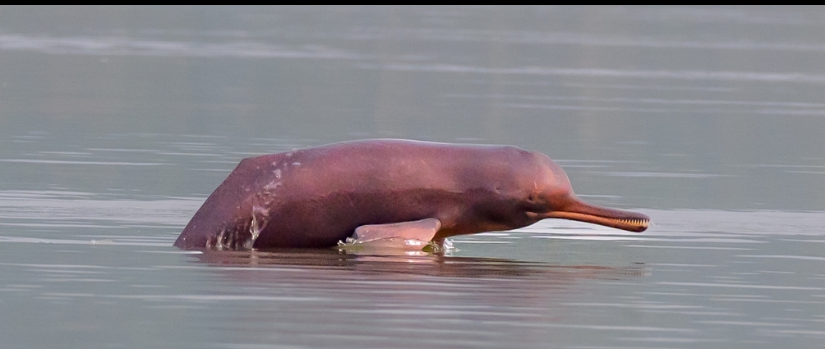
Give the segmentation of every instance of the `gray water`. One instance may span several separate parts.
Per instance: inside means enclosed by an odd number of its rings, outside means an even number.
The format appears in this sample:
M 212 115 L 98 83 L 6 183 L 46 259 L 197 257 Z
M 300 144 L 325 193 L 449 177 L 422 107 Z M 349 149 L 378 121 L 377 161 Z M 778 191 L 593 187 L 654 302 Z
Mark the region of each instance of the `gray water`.
M 825 337 L 825 13 L 822 7 L 590 7 L 260 8 L 0 7 L 0 347 L 5 348 L 748 348 L 819 348 Z M 184 252 L 170 246 L 199 206 L 242 158 L 345 140 L 388 137 L 462 143 L 510 144 L 547 153 L 566 169 L 577 194 L 592 203 L 648 213 L 654 225 L 642 235 L 561 220 L 549 220 L 521 230 L 455 237 L 455 250 L 443 255 L 344 254 L 334 250 L 215 253 Z

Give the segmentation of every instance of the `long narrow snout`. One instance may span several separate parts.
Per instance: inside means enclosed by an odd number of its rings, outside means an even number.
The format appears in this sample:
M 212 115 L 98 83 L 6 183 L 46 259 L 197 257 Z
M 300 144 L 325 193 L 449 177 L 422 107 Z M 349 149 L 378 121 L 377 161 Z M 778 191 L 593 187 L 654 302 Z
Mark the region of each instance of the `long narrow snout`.
M 610 227 L 635 232 L 641 232 L 646 230 L 649 224 L 650 218 L 644 214 L 601 207 L 589 204 L 573 197 L 569 204 L 562 209 L 557 211 L 553 211 L 543 214 L 544 218 L 557 218 L 573 220 L 589 223 L 597 224 Z

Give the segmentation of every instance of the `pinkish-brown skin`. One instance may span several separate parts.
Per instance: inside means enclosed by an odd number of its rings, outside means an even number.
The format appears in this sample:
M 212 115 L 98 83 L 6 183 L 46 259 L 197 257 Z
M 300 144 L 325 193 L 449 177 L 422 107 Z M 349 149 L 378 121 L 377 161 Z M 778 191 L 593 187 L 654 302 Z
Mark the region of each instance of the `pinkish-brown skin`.
M 638 232 L 645 231 L 650 218 L 642 214 L 600 207 L 584 203 L 575 196 L 565 172 L 546 155 L 509 146 L 461 145 L 401 140 L 366 140 L 340 143 L 244 159 L 228 177 L 209 197 L 187 225 L 174 245 L 183 249 L 260 249 L 284 247 L 316 248 L 333 246 L 351 236 L 358 226 L 407 222 L 431 218 L 439 220 L 441 224 L 433 239 L 436 243 L 451 236 L 524 227 L 546 218 L 564 218 Z

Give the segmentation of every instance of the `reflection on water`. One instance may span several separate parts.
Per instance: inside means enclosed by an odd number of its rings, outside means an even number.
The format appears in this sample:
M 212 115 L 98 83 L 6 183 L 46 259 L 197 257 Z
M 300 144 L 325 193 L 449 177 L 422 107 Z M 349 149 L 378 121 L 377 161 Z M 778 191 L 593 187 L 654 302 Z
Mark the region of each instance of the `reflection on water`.
M 382 274 L 410 274 L 443 277 L 492 278 L 537 278 L 554 282 L 574 281 L 578 279 L 614 278 L 625 276 L 639 276 L 644 274 L 643 264 L 622 268 L 585 265 L 555 265 L 538 262 L 524 262 L 502 259 L 463 257 L 448 257 L 441 255 L 427 255 L 411 256 L 394 250 L 385 250 L 369 255 L 355 255 L 333 249 L 324 250 L 244 251 L 245 252 L 211 251 L 198 255 L 199 261 L 220 267 L 224 270 L 259 270 L 265 272 L 269 270 L 279 271 L 317 267 L 313 269 L 330 271 L 331 278 L 342 270 Z M 235 278 L 239 273 L 227 273 L 228 277 Z M 268 276 L 264 279 L 280 280 L 280 278 Z M 248 280 L 260 280 L 265 278 L 252 277 Z

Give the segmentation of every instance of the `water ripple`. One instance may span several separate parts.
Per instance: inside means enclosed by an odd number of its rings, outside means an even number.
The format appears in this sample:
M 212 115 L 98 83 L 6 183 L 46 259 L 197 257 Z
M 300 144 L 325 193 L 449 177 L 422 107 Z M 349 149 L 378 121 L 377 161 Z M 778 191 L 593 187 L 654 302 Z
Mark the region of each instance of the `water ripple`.
M 234 41 L 214 43 L 200 42 L 150 40 L 116 36 L 104 37 L 59 37 L 8 35 L 0 35 L 0 50 L 11 51 L 31 51 L 49 54 L 67 54 L 90 55 L 125 56 L 191 57 L 233 57 L 256 58 L 279 58 L 302 59 L 308 58 L 321 59 L 362 59 L 363 56 L 342 50 L 318 45 L 305 45 L 295 48 L 258 42 L 238 42 Z

